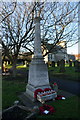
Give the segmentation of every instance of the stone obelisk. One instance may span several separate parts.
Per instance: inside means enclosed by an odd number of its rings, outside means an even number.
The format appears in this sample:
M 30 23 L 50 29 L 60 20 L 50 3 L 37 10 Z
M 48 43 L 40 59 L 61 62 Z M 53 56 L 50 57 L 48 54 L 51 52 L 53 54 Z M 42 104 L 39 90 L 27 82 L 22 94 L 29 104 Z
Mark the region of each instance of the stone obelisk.
M 34 18 L 35 28 L 35 33 L 34 48 L 34 56 L 31 62 L 29 69 L 28 83 L 26 89 L 26 95 L 30 97 L 33 102 L 34 100 L 34 91 L 39 88 L 43 89 L 46 88 L 50 88 L 49 81 L 47 66 L 44 61 L 44 59 L 42 55 L 41 44 L 41 36 L 40 32 L 41 34 L 40 27 L 40 19 L 41 21 L 40 17 L 36 17 Z

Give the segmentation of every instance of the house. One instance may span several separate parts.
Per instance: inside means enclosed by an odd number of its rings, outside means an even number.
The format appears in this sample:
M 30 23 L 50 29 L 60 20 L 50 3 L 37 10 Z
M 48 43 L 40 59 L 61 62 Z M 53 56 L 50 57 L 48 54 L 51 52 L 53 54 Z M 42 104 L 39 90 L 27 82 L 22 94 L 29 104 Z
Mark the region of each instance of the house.
M 63 41 L 59 42 L 56 46 L 55 44 L 54 49 L 52 49 L 50 53 L 47 54 L 44 58 L 45 63 L 52 62 L 52 61 L 57 62 L 63 59 L 63 60 L 67 61 L 72 60 L 70 61 L 75 61 L 77 58 L 80 58 L 80 53 L 78 57 L 77 56 L 78 55 L 74 55 L 68 54 L 67 53 L 66 41 Z M 26 61 L 26 64 L 30 63 L 30 62 L 33 57 L 35 55 L 29 52 L 20 52 L 18 56 L 18 63 L 23 63 L 24 65 Z M 44 46 L 44 50 L 42 45 L 41 48 L 42 46 L 43 55 L 45 55 L 45 53 L 49 51 L 51 48 L 52 46 L 53 48 L 53 44 L 46 44 L 48 45 Z M 5 61 L 9 61 L 7 57 L 5 57 L 4 61 L 5 59 Z M 76 59 L 75 58 L 76 56 Z
M 72 61 L 75 61 L 76 60 L 75 55 L 69 54 L 68 55 L 68 59 Z
M 60 41 L 55 47 L 54 45 L 54 50 L 53 48 L 50 53 L 45 57 L 47 58 L 44 58 L 45 62 L 45 63 L 55 61 L 53 62 L 57 62 L 63 59 L 63 60 L 68 61 L 70 60 L 75 61 L 75 56 L 73 55 L 67 54 L 67 52 L 66 41 Z M 47 47 L 47 51 L 50 50 L 51 46 L 52 48 L 53 46 L 52 44 L 48 44 Z
M 68 58 L 66 46 L 66 42 L 64 41 L 59 42 L 55 47 L 54 45 L 54 49 L 52 49 L 50 53 L 46 56 L 46 61 L 44 62 L 48 62 L 51 61 L 49 62 L 55 61 L 56 62 L 63 59 L 64 60 L 68 60 Z M 48 51 L 49 50 L 50 50 L 51 47 L 53 47 L 53 44 L 49 44 L 46 46 Z M 44 60 L 45 60 L 45 59 L 44 58 Z
M 74 57 L 75 55 L 76 60 L 80 60 L 80 54 L 74 54 Z

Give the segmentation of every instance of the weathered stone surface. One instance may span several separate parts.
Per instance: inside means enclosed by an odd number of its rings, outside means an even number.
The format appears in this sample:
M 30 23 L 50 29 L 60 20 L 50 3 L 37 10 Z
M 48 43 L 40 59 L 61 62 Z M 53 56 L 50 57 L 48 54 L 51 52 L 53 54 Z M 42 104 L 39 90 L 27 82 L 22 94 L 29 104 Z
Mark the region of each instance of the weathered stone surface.
M 42 56 L 41 45 L 40 30 L 40 19 L 38 16 L 37 19 L 36 17 L 34 21 L 35 23 L 35 33 L 34 48 L 34 58 L 33 58 L 29 68 L 29 73 L 28 84 L 26 88 L 26 92 L 25 95 L 32 99 L 33 101 L 34 99 L 34 91 L 39 88 L 43 89 L 47 87 L 48 88 L 50 88 L 48 74 L 47 65 L 46 65 Z
M 62 59 L 59 64 L 60 68 L 59 72 L 65 72 L 65 61 Z
M 37 86 L 41 86 L 46 84 L 49 85 L 49 81 L 47 68 L 46 64 L 42 61 L 42 62 L 37 60 L 36 62 L 36 57 L 32 62 L 30 66 L 29 73 L 29 79 L 28 83 L 36 87 Z
M 40 17 L 36 17 L 34 20 L 35 26 L 35 34 L 34 47 L 34 56 L 37 57 L 35 56 L 39 57 L 37 56 L 42 56 L 41 45 L 41 40 L 40 33 L 41 35 L 40 26 Z
M 41 57 L 41 61 L 39 57 L 39 60 L 35 58 L 34 58 L 32 62 L 31 63 L 29 71 L 29 75 L 28 84 L 26 89 L 26 93 L 33 97 L 34 97 L 34 91 L 39 88 L 43 89 L 49 87 L 50 87 L 49 84 L 49 79 L 48 75 L 47 66 L 44 62 L 42 58 Z

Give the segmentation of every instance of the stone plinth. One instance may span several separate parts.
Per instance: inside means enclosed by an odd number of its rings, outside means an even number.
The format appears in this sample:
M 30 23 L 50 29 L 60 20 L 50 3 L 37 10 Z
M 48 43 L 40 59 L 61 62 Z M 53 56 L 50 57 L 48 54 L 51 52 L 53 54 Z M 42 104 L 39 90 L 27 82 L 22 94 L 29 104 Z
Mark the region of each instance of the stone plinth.
M 29 71 L 29 75 L 28 84 L 26 88 L 26 93 L 30 95 L 29 96 L 32 98 L 30 99 L 34 99 L 34 91 L 39 88 L 43 89 L 46 88 L 50 88 L 49 83 L 48 73 L 47 69 L 47 65 L 44 63 L 43 58 L 33 58 L 33 59 L 30 65 Z

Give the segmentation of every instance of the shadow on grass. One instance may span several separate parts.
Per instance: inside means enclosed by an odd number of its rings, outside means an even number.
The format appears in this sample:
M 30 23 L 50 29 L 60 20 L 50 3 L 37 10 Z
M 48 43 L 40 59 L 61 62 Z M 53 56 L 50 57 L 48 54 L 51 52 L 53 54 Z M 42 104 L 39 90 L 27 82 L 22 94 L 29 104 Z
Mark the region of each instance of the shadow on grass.
M 53 67 L 49 68 L 49 75 L 50 77 L 54 77 L 66 80 L 70 80 L 80 82 L 80 78 L 79 80 L 80 76 L 80 73 L 79 72 L 75 72 L 75 68 L 73 67 L 65 67 L 65 72 L 64 73 L 60 73 L 59 71 L 59 67 L 51 68 Z

